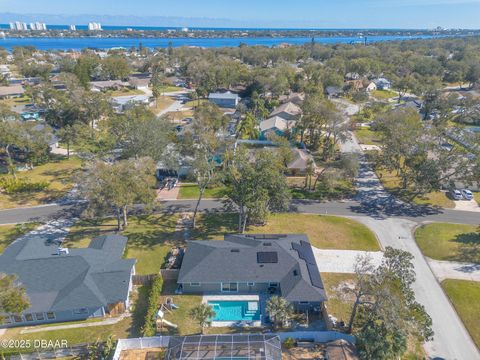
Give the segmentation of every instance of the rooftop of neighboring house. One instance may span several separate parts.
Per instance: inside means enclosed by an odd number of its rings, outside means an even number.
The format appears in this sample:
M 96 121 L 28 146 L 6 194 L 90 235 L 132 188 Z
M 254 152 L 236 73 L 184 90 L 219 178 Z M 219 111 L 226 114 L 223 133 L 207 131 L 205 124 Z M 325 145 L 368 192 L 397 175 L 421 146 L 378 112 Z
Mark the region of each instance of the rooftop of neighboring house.
M 16 275 L 21 285 L 25 287 L 31 306 L 25 312 L 35 312 L 64 311 L 88 307 L 100 307 L 124 301 L 128 298 L 131 273 L 135 263 L 136 259 L 122 259 L 128 238 L 117 235 L 104 235 L 93 239 L 88 248 L 74 249 L 69 249 L 68 254 L 59 252 L 59 244 L 55 242 L 50 242 L 43 237 L 39 237 L 29 234 L 17 240 L 8 247 L 0 257 L 0 272 Z
M 281 131 L 286 131 L 284 130 L 290 129 L 294 126 L 296 122 L 291 120 L 287 120 L 279 116 L 274 116 L 260 122 L 259 126 L 261 131 L 263 132 L 275 128 Z
M 14 84 L 16 85 L 4 86 L 0 86 L 0 96 L 5 96 L 22 95 L 25 91 L 22 85 L 18 84 Z
M 293 160 L 289 163 L 287 167 L 289 169 L 296 170 L 303 170 L 307 169 L 309 161 L 310 160 L 312 161 L 312 165 L 315 169 L 315 163 L 312 155 L 307 152 L 307 151 L 303 149 L 293 148 L 292 151 L 294 155 Z
M 238 94 L 233 93 L 229 91 L 225 92 L 218 92 L 210 93 L 208 98 L 211 99 L 228 99 L 235 100 L 240 98 Z
M 321 302 L 327 299 L 324 287 L 312 249 L 307 236 L 302 234 L 279 235 L 275 234 L 265 235 L 252 235 L 225 235 L 224 241 L 187 241 L 187 249 L 181 267 L 178 280 L 179 283 L 208 283 L 237 282 L 278 283 L 280 287 L 282 297 L 291 302 L 309 301 L 314 302 Z
M 300 107 L 292 102 L 288 102 L 281 105 L 274 109 L 270 115 L 270 117 L 273 117 L 282 113 L 287 113 L 293 116 L 297 116 L 302 114 L 302 111 Z

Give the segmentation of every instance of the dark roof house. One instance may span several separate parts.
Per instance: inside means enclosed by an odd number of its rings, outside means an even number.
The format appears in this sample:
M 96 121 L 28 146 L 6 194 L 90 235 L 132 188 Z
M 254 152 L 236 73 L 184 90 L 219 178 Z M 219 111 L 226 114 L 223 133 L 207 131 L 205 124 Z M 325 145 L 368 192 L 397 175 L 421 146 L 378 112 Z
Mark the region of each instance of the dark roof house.
M 273 284 L 277 285 L 282 297 L 293 303 L 302 303 L 307 302 L 320 303 L 326 300 L 326 295 L 324 287 L 317 265 L 312 248 L 306 235 L 298 234 L 289 235 L 225 235 L 224 241 L 189 241 L 180 270 L 178 281 L 188 291 L 192 290 L 188 285 L 194 283 L 197 291 L 204 292 L 221 291 L 221 283 L 237 283 L 238 292 L 245 291 L 241 284 L 264 284 L 264 287 L 255 287 L 255 293 L 264 290 Z
M 30 236 L 21 238 L 10 245 L 0 257 L 0 272 L 16 275 L 21 285 L 25 287 L 31 305 L 23 314 L 13 315 L 7 319 L 7 325 L 21 325 L 48 322 L 78 320 L 90 317 L 103 316 L 119 304 L 123 311 L 129 304 L 129 293 L 131 289 L 131 277 L 134 272 L 135 259 L 122 259 L 127 240 L 127 238 L 119 235 L 105 235 L 93 239 L 88 248 L 61 250 L 56 243 L 50 243 L 43 238 Z

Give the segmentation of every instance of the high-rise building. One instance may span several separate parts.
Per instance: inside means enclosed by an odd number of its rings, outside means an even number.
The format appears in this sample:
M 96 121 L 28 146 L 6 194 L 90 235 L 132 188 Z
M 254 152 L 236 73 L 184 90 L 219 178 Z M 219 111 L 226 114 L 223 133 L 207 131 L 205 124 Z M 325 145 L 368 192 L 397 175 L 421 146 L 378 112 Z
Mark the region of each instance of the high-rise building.
M 70 25 L 70 27 L 69 27 L 71 31 L 76 31 L 76 25 Z
M 20 31 L 27 30 L 28 28 L 26 23 L 18 22 L 20 21 L 14 21 L 16 22 L 12 22 L 8 25 L 10 25 L 10 29 L 13 30 Z
M 88 25 L 88 30 L 93 31 L 97 31 L 102 30 L 102 27 L 100 23 L 92 22 L 91 21 Z

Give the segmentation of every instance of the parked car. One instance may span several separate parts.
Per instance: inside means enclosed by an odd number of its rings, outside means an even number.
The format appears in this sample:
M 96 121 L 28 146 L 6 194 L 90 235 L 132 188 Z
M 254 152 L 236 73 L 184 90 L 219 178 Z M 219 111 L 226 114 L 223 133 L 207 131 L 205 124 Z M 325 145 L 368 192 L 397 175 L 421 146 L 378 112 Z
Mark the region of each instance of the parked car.
M 454 200 L 463 200 L 462 192 L 460 190 L 456 189 L 451 189 L 449 192 L 450 197 Z
M 467 189 L 462 189 L 464 190 L 461 190 L 462 197 L 466 200 L 471 200 L 473 199 L 473 195 L 471 191 Z

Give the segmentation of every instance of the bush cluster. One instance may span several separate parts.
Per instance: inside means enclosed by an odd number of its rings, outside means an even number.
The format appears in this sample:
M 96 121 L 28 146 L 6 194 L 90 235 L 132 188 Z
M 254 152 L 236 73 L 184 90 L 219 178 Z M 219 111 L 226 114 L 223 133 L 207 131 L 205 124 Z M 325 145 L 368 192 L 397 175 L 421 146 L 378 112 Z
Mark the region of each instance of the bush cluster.
M 11 194 L 27 192 L 36 192 L 46 190 L 49 186 L 49 182 L 31 182 L 27 180 L 10 178 L 2 178 L 0 181 L 0 187 L 1 191 L 7 194 Z

